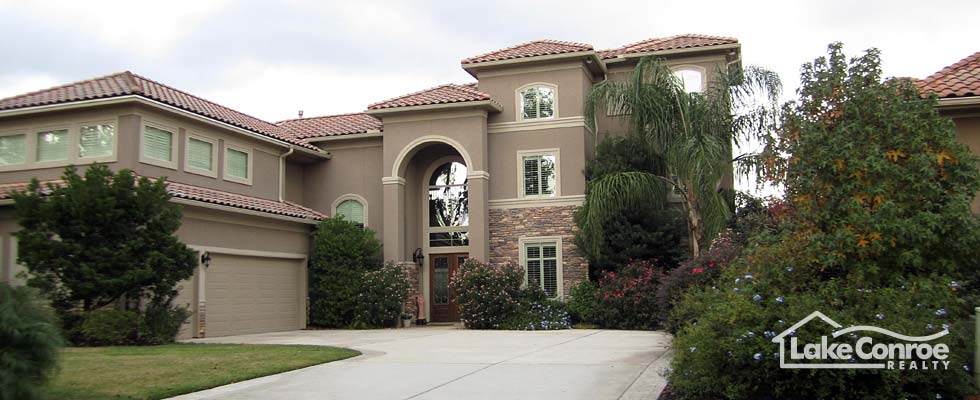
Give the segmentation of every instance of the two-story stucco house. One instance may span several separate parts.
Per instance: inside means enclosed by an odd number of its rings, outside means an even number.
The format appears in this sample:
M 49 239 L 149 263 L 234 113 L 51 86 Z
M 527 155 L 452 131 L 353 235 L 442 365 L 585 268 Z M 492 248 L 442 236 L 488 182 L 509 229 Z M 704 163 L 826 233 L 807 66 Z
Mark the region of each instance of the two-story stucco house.
M 178 303 L 188 304 L 194 315 L 183 336 L 213 336 L 305 328 L 306 268 L 310 232 L 319 219 L 341 215 L 377 232 L 383 243 L 384 258 L 404 264 L 422 301 L 409 301 L 410 312 L 421 302 L 430 321 L 454 321 L 458 318 L 448 280 L 454 269 L 469 257 L 496 263 L 513 262 L 526 267 L 528 285 L 540 285 L 549 296 L 562 299 L 573 285 L 587 278 L 587 263 L 572 244 L 574 232 L 573 212 L 584 200 L 586 182 L 582 171 L 602 136 L 624 133 L 621 115 L 599 115 L 597 133 L 587 130 L 583 103 L 592 86 L 607 79 L 625 79 L 641 56 L 663 56 L 691 91 L 710 83 L 714 73 L 740 65 L 740 45 L 735 38 L 694 35 L 681 35 L 648 40 L 601 52 L 586 44 L 545 40 L 531 42 L 464 59 L 460 66 L 477 80 L 472 83 L 443 85 L 372 104 L 360 113 L 267 122 L 129 72 L 120 73 L 0 100 L 0 193 L 22 187 L 31 177 L 56 181 L 65 165 L 106 162 L 113 169 L 129 168 L 146 177 L 168 176 L 174 201 L 184 206 L 184 223 L 177 235 L 192 247 L 212 256 L 211 264 L 199 266 L 192 280 L 184 283 Z M 0 207 L 0 279 L 18 281 L 12 206 Z

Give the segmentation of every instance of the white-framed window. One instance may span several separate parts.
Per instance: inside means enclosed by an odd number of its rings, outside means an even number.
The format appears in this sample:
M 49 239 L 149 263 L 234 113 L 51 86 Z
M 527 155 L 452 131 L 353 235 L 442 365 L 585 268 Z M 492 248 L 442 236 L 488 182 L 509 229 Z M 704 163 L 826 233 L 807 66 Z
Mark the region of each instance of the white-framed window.
M 560 196 L 559 183 L 559 149 L 544 149 L 540 150 L 518 151 L 519 190 L 520 198 L 548 198 Z
M 194 134 L 187 134 L 185 144 L 185 157 L 184 170 L 187 172 L 215 178 L 217 177 L 218 144 L 216 140 L 211 138 Z
M 177 135 L 177 129 L 163 125 L 150 122 L 146 122 L 143 126 L 141 137 L 140 161 L 144 163 L 150 164 L 172 169 L 177 169 L 176 155 L 178 142 Z
M 0 167 L 24 165 L 27 161 L 27 135 L 24 133 L 16 133 L 12 134 L 6 134 L 0 137 Z
M 70 146 L 69 128 L 59 128 L 47 130 L 38 131 L 35 136 L 35 155 L 34 162 L 39 163 L 57 163 L 69 160 Z
M 109 122 L 99 122 L 97 123 L 84 123 L 80 125 L 78 139 L 78 159 L 84 159 L 102 160 L 114 157 L 116 149 L 116 124 Z
M 517 90 L 517 116 L 519 121 L 547 119 L 557 118 L 558 112 L 557 88 L 555 85 L 544 83 L 534 83 L 522 87 Z
M 367 209 L 365 203 L 360 196 L 350 195 L 340 197 L 334 205 L 334 217 L 338 218 L 342 218 L 346 221 L 351 222 L 363 229 L 366 225 L 367 217 Z
M 428 176 L 424 201 L 426 206 L 423 212 L 423 220 L 427 222 L 423 229 L 423 234 L 427 238 L 424 247 L 428 250 L 448 251 L 455 248 L 463 251 L 469 244 L 469 214 L 468 168 L 458 157 L 444 157 L 437 160 L 427 169 L 426 176 Z
M 252 150 L 248 148 L 236 145 L 226 143 L 224 149 L 224 160 L 223 179 L 229 181 L 248 185 L 252 185 Z
M 705 74 L 705 68 L 698 66 L 686 65 L 684 66 L 677 66 L 672 68 L 673 74 L 680 82 L 685 91 L 689 93 L 703 93 Z
M 535 238 L 519 238 L 519 243 L 521 251 L 520 262 L 525 268 L 525 284 L 529 286 L 539 286 L 549 298 L 559 298 L 563 295 L 562 274 L 562 237 L 537 237 Z

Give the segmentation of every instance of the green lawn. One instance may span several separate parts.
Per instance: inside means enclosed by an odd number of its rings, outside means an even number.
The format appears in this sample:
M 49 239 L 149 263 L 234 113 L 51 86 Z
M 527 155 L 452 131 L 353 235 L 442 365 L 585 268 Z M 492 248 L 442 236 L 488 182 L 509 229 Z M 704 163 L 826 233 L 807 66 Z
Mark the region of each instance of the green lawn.
M 198 344 L 173 344 L 157 346 L 134 346 L 64 349 L 59 371 L 47 389 L 44 399 L 160 399 L 272 374 L 356 356 L 358 351 L 328 347 L 298 346 Z

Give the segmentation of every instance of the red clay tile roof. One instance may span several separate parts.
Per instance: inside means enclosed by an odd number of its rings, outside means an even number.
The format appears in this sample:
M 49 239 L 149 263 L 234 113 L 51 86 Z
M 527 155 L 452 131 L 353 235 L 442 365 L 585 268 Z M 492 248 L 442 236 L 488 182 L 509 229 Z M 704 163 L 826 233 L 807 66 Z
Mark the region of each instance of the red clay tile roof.
M 167 181 L 167 190 L 171 197 L 237 208 L 271 214 L 304 219 L 321 220 L 327 217 L 316 211 L 291 202 L 282 202 L 227 192 L 181 183 Z M 11 199 L 11 192 L 26 190 L 29 183 L 9 183 L 0 185 L 0 199 Z M 62 184 L 61 180 L 46 181 L 42 184 L 50 183 L 56 185 Z
M 284 129 L 294 137 L 301 139 L 358 134 L 370 131 L 379 131 L 383 128 L 381 121 L 375 117 L 362 113 L 345 114 L 295 119 L 276 122 L 276 124 Z
M 593 50 L 593 46 L 588 44 L 553 40 L 537 40 L 471 57 L 462 60 L 462 64 L 471 64 L 492 61 L 506 60 L 540 56 L 570 53 L 576 52 Z
M 279 126 L 231 109 L 127 71 L 33 92 L 0 100 L 0 110 L 6 110 L 87 100 L 100 99 L 130 95 L 137 95 L 150 99 L 269 137 L 307 148 L 316 150 L 315 146 L 293 137 Z
M 941 98 L 965 97 L 970 96 L 980 96 L 980 52 L 977 52 L 943 69 L 924 79 L 915 81 L 916 85 L 924 92 L 934 92 Z
M 492 101 L 489 94 L 477 90 L 475 82 L 468 84 L 447 84 L 409 94 L 370 105 L 367 109 L 374 110 L 427 105 L 456 103 L 476 101 Z
M 605 59 L 616 57 L 622 55 L 678 49 L 693 48 L 738 43 L 737 38 L 694 34 L 683 34 L 661 38 L 654 38 L 627 45 L 616 49 L 602 50 L 598 52 L 601 57 Z

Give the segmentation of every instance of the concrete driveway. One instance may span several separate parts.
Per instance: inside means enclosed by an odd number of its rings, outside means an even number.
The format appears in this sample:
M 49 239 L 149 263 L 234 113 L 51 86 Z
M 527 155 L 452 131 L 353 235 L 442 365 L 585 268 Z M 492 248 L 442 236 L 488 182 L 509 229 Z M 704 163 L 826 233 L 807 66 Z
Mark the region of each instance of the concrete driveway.
M 233 384 L 178 397 L 178 399 L 560 399 L 656 399 L 666 382 L 660 372 L 669 365 L 670 336 L 662 332 L 589 330 L 541 331 L 537 332 L 464 330 L 452 327 L 425 327 L 393 330 L 342 330 L 296 331 L 190 340 L 196 343 L 229 343 L 326 345 L 355 349 L 364 353 L 358 357 Z

